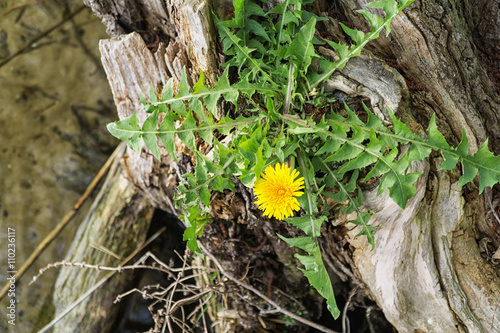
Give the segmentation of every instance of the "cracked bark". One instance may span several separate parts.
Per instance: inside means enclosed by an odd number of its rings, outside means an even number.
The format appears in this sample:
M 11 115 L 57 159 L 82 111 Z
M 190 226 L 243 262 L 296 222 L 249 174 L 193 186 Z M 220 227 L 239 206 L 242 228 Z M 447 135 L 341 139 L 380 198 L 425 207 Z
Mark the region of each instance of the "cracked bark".
M 361 241 L 352 241 L 356 268 L 389 321 L 401 332 L 425 331 L 430 332 L 494 332 L 500 330 L 500 317 L 495 315 L 500 299 L 500 282 L 498 269 L 481 257 L 477 242 L 486 235 L 493 238 L 498 246 L 498 233 L 491 232 L 494 221 L 487 214 L 489 210 L 483 197 L 464 202 L 463 190 L 456 187 L 458 174 L 436 171 L 436 160 L 430 159 L 430 172 L 424 174 L 417 184 L 417 194 L 402 213 L 385 197 L 370 198 L 371 193 L 367 193 L 367 204 L 378 213 L 371 219 L 374 224 L 381 223 L 382 227 L 376 232 L 376 249 L 368 252 L 369 246 Z M 500 7 L 487 1 L 471 2 L 442 1 L 417 1 L 393 21 L 391 35 L 375 41 L 369 49 L 383 58 L 390 58 L 412 89 L 408 105 L 415 119 L 425 122 L 436 112 L 439 127 L 451 142 L 458 143 L 463 129 L 468 134 L 472 153 L 489 137 L 490 147 L 497 155 L 500 151 L 500 97 L 498 93 L 499 82 L 491 72 L 494 59 L 485 57 L 485 50 L 496 51 L 500 36 L 500 28 L 491 24 L 500 16 Z M 368 1 L 341 1 L 347 19 L 360 27 L 366 24 L 352 11 Z M 481 50 L 475 44 L 481 42 Z

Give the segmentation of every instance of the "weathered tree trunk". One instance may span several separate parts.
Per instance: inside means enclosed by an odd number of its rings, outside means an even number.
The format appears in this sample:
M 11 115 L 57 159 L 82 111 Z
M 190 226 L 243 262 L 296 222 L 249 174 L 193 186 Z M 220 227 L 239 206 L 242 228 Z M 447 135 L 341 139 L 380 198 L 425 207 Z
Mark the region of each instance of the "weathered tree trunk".
M 499 239 L 494 227 L 497 221 L 489 214 L 491 210 L 485 197 L 492 193 L 487 191 L 483 197 L 465 196 L 470 190 L 457 188 L 458 171 L 452 173 L 437 171 L 438 161 L 432 159 L 415 168 L 425 171 L 417 183 L 417 194 L 402 212 L 385 194 L 376 198 L 372 192 L 366 193 L 366 205 L 377 213 L 370 222 L 382 225 L 376 233 L 376 247 L 373 252 L 364 240 L 348 240 L 354 247 L 353 258 L 357 270 L 389 321 L 401 332 L 495 332 L 500 331 L 500 319 L 497 313 L 500 302 L 500 287 L 499 270 L 481 256 L 478 241 L 488 236 L 498 248 Z M 475 152 L 488 136 L 491 149 L 498 154 L 500 150 L 500 103 L 498 78 L 491 55 L 497 54 L 500 40 L 500 26 L 491 22 L 498 22 L 500 6 L 487 1 L 474 2 L 468 1 L 417 1 L 393 21 L 390 38 L 381 38 L 372 44 L 370 49 L 379 56 L 386 58 L 404 76 L 410 89 L 409 100 L 400 106 L 402 114 L 408 108 L 415 118 L 424 123 L 435 113 L 438 118 L 438 124 L 450 142 L 459 142 L 463 128 L 471 143 L 471 152 Z M 341 1 L 349 22 L 362 27 L 367 25 L 352 11 L 368 1 Z
M 431 158 L 412 167 L 424 172 L 417 183 L 417 193 L 403 212 L 385 193 L 375 197 L 376 190 L 365 190 L 366 207 L 376 212 L 371 223 L 382 226 L 375 232 L 376 246 L 373 252 L 364 238 L 353 239 L 357 230 L 351 230 L 340 243 L 325 242 L 331 246 L 325 249 L 352 271 L 351 276 L 380 307 L 387 318 L 399 332 L 500 332 L 500 280 L 498 268 L 482 256 L 478 243 L 485 236 L 496 247 L 500 246 L 499 228 L 493 228 L 496 222 L 491 216 L 487 196 L 491 190 L 479 197 L 472 187 L 456 188 L 460 170 L 451 172 L 437 171 L 438 159 Z M 345 69 L 333 76 L 326 84 L 327 89 L 339 90 L 351 96 L 361 96 L 369 99 L 376 113 L 386 114 L 387 105 L 416 131 L 421 131 L 421 124 L 426 125 L 432 114 L 436 113 L 439 127 L 451 143 L 459 143 L 463 129 L 467 135 L 473 153 L 489 137 L 491 150 L 500 154 L 500 105 L 497 56 L 500 46 L 499 5 L 493 1 L 418 0 L 392 22 L 392 34 L 371 43 L 364 57 L 352 60 Z M 217 75 L 217 39 L 211 21 L 209 3 L 203 0 L 181 1 L 140 0 L 123 3 L 117 0 L 83 0 L 103 21 L 113 39 L 101 42 L 102 58 L 121 118 L 139 109 L 139 94 L 147 92 L 151 82 L 158 93 L 169 77 L 179 77 L 180 67 L 187 66 L 193 82 L 201 68 L 212 83 Z M 177 166 L 164 154 L 161 164 L 144 148 L 140 155 L 130 151 L 124 162 L 127 177 L 159 208 L 175 213 L 170 201 L 175 185 L 178 167 L 189 172 L 189 162 Z M 338 21 L 346 21 L 367 31 L 366 24 L 354 11 L 369 1 L 363 0 L 344 0 L 331 3 L 319 0 L 315 7 L 324 16 L 339 9 L 345 16 L 343 20 L 337 13 L 324 28 L 334 36 L 339 33 Z M 253 225 L 261 224 L 266 227 L 255 232 L 257 238 L 267 237 L 281 261 L 290 257 L 273 237 L 268 221 L 254 221 Z M 238 198 L 249 198 L 245 190 L 240 187 Z M 214 8 L 227 8 L 225 4 L 215 1 Z M 226 220 L 237 217 L 226 209 Z M 146 115 L 139 110 L 139 118 L 143 121 Z M 351 246 L 347 249 L 340 246 L 347 241 Z
M 84 263 L 101 266 L 116 267 L 135 250 L 145 239 L 154 212 L 154 208 L 149 201 L 135 190 L 133 185 L 123 177 L 122 168 L 119 161 L 125 149 L 121 149 L 104 182 L 89 210 L 85 219 L 80 226 L 65 259 L 69 263 Z M 133 271 L 124 271 L 106 281 L 105 285 L 101 286 L 81 302 L 70 312 L 62 317 L 54 327 L 53 332 L 105 332 L 109 331 L 118 313 L 119 306 L 113 304 L 116 296 L 125 289 L 133 278 Z M 56 317 L 68 310 L 71 305 L 85 294 L 110 272 L 78 266 L 74 267 L 70 264 L 61 268 L 54 287 L 53 301 Z
M 167 1 L 165 5 L 160 1 L 137 2 L 132 6 L 118 6 L 119 1 L 98 1 L 86 0 L 85 2 L 103 21 L 108 26 L 108 32 L 114 39 L 101 41 L 100 49 L 103 65 L 107 74 L 120 118 L 127 117 L 137 110 L 141 125 L 147 114 L 141 110 L 140 95 L 147 95 L 151 84 L 158 94 L 169 78 L 180 79 L 182 67 L 186 67 L 192 81 L 196 82 L 200 71 L 203 71 L 208 82 L 215 83 L 217 76 L 217 67 L 215 33 L 211 24 L 210 5 L 205 0 L 177 0 Z M 146 148 L 140 156 L 129 149 L 128 156 L 124 161 L 125 172 L 128 178 L 158 207 L 168 212 L 175 212 L 171 200 L 175 188 L 176 174 L 171 158 L 163 151 L 160 164 Z M 131 18 L 124 28 L 123 16 Z M 126 35 L 119 35 L 123 32 L 138 31 Z M 147 27 L 139 31 L 138 26 Z M 164 31 L 167 23 L 169 31 Z

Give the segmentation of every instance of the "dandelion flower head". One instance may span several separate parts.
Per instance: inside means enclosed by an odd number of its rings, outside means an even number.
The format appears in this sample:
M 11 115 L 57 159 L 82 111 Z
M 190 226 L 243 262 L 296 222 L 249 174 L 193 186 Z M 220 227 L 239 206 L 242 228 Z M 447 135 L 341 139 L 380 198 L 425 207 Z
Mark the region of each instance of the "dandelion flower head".
M 268 166 L 254 185 L 254 192 L 257 197 L 257 201 L 255 202 L 260 210 L 264 211 L 263 216 L 274 217 L 280 220 L 293 216 L 293 211 L 298 211 L 300 206 L 296 198 L 304 194 L 300 190 L 304 188 L 304 178 L 302 177 L 295 180 L 299 175 L 298 171 L 294 169 L 293 172 L 287 165 L 278 163 L 275 168 Z

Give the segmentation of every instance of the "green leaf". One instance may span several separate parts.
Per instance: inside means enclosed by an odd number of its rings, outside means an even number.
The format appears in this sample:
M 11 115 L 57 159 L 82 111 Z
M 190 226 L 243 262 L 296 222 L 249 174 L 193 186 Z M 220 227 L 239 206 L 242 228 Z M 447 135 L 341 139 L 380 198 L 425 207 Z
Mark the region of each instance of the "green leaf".
M 460 143 L 457 147 L 456 150 L 459 155 L 463 157 L 464 157 L 468 156 L 469 152 L 469 148 L 468 139 L 464 129 L 462 131 L 462 139 Z
M 266 31 L 262 26 L 261 24 L 256 21 L 252 19 L 250 19 L 246 21 L 246 27 L 247 31 L 252 32 L 256 35 L 262 37 L 267 41 L 271 42 L 271 40 L 268 35 Z
M 336 152 L 340 147 L 342 143 L 341 141 L 331 138 L 327 140 L 326 140 L 325 144 L 317 151 L 315 155 L 328 154 L 332 154 Z
M 244 14 L 245 0 L 233 0 L 234 12 L 235 17 L 234 20 L 237 26 L 241 26 L 240 27 L 244 25 Z
M 485 187 L 492 186 L 500 182 L 500 155 L 496 156 L 488 150 L 488 138 L 480 147 L 476 154 L 474 154 L 475 165 L 479 170 L 479 193 L 481 194 Z M 462 160 L 468 159 L 467 157 Z
M 254 50 L 244 45 L 242 39 L 233 34 L 228 28 L 220 22 L 214 14 L 214 20 L 219 29 L 219 33 L 224 45 L 224 52 L 235 56 L 227 62 L 227 66 L 237 66 L 240 71 L 242 66 L 246 64 L 252 69 L 252 71 L 261 73 L 265 80 L 272 84 L 275 89 L 279 91 L 279 88 L 266 71 L 261 67 L 265 65 L 261 60 L 257 60 L 252 57 L 251 54 Z
M 365 7 L 374 8 L 379 8 L 383 10 L 385 12 L 386 16 L 392 16 L 396 15 L 398 10 L 397 3 L 395 0 L 384 0 L 382 1 L 376 1 L 370 2 L 364 5 Z
M 168 153 L 174 160 L 176 162 L 178 162 L 175 150 L 175 134 L 172 132 L 175 131 L 175 127 L 173 122 L 170 122 L 165 116 L 165 118 L 160 126 L 158 136 Z
M 401 175 L 394 171 L 391 171 L 384 176 L 381 180 L 380 185 L 380 189 L 389 190 L 390 197 L 403 209 L 405 208 L 408 200 L 413 197 L 416 193 L 416 189 L 413 185 L 418 179 L 422 172 L 418 172 L 410 173 L 406 175 Z
M 289 218 L 285 219 L 285 221 L 297 227 L 306 233 L 306 235 L 313 237 L 318 237 L 321 235 L 320 231 L 322 223 L 328 220 L 326 216 L 323 215 L 318 218 L 309 215 L 302 217 L 297 217 Z
M 289 0 L 285 0 L 284 2 L 277 5 L 272 8 L 267 13 L 267 15 L 272 14 L 279 14 L 282 16 L 285 14 L 288 8 L 288 6 Z
M 289 46 L 285 55 L 285 59 L 293 56 L 295 60 L 291 60 L 297 65 L 297 67 L 306 74 L 310 64 L 311 64 L 312 58 L 317 56 L 314 50 L 314 46 L 312 42 L 314 35 L 316 22 L 316 18 L 312 17 L 307 24 L 304 25 L 299 31 L 295 38 Z
M 140 154 L 142 146 L 141 133 L 141 129 L 139 125 L 139 121 L 137 117 L 137 113 L 135 111 L 132 115 L 121 120 L 113 123 L 109 123 L 107 126 L 108 131 L 114 136 L 120 140 L 124 141 L 127 145 L 135 151 Z
M 190 150 L 195 151 L 196 151 L 195 138 L 193 131 L 183 131 L 186 130 L 194 130 L 197 128 L 196 123 L 196 121 L 193 116 L 191 111 L 190 110 L 184 121 L 180 127 L 179 130 L 184 130 L 177 133 L 178 136 L 181 140 Z
M 374 8 L 378 8 L 382 9 L 385 13 L 387 18 L 388 17 L 392 17 L 396 16 L 398 11 L 397 2 L 394 0 L 385 0 L 381 1 L 374 1 L 364 5 L 366 6 L 364 7 Z M 390 28 L 390 24 L 386 24 L 386 35 L 387 37 L 390 33 L 391 29 Z
M 255 159 L 255 155 L 258 150 L 261 146 L 257 140 L 260 137 L 254 132 L 252 136 L 248 139 L 242 142 L 238 143 L 237 147 L 240 152 L 248 161 L 253 162 Z
M 352 170 L 357 170 L 368 166 L 374 163 L 378 160 L 377 156 L 366 153 L 362 153 L 350 161 L 346 164 L 343 165 L 339 170 L 339 177 L 342 177 L 344 173 L 345 173 Z
M 184 103 L 183 99 L 181 99 L 181 97 L 188 96 L 190 93 L 190 89 L 189 84 L 187 80 L 187 75 L 184 66 L 181 73 L 181 77 L 179 82 L 178 93 L 175 97 L 175 99 L 171 101 L 170 105 L 173 111 L 179 115 L 184 117 L 186 116 L 188 112 Z
M 258 177 L 259 177 L 263 170 L 265 166 L 266 159 L 263 157 L 264 153 L 263 155 L 264 142 L 262 142 L 257 151 L 255 154 L 255 158 L 256 162 L 254 167 L 253 168 L 253 172 L 257 178 Z
M 416 0 L 399 0 L 398 12 L 402 10 L 414 2 Z
M 409 164 L 414 161 L 420 161 L 428 157 L 432 151 L 432 149 L 428 145 L 424 145 L 419 143 L 414 143 L 417 142 L 418 141 L 414 141 L 410 146 L 407 153 L 406 154 L 408 158 L 407 159 L 408 164 Z M 392 147 L 392 145 L 389 146 Z
M 344 173 L 352 170 L 364 168 L 378 161 L 380 154 L 379 155 L 382 146 L 376 135 L 374 131 L 370 131 L 370 141 L 366 147 L 367 151 L 360 154 L 339 169 L 339 174 L 341 178 Z M 360 129 L 360 133 L 362 132 Z
M 440 166 L 439 166 L 438 170 L 452 170 L 457 164 L 459 160 L 459 156 L 444 149 L 441 151 L 442 157 L 443 155 L 444 160 Z
M 339 22 L 339 23 L 346 34 L 349 35 L 356 44 L 361 44 L 363 41 L 365 37 L 365 34 L 361 31 L 355 29 L 351 29 L 343 24 L 344 23 Z M 332 43 L 333 44 L 328 43 L 335 49 L 337 49 L 339 46 L 336 45 Z
M 208 189 L 208 184 L 207 182 L 209 178 L 207 172 L 205 165 L 204 160 L 200 155 L 201 154 L 197 153 L 196 158 L 195 175 L 197 183 L 200 184 L 207 183 L 207 185 L 202 186 L 199 193 L 201 202 L 207 207 L 209 206 L 210 200 L 211 195 L 209 190 Z
M 279 118 L 275 110 L 274 102 L 272 98 L 270 97 L 269 96 L 266 100 L 266 108 L 268 111 L 268 115 L 271 119 L 276 120 Z
M 360 236 L 366 236 L 368 241 L 372 246 L 371 250 L 375 249 L 375 244 L 374 231 L 380 226 L 372 226 L 367 224 L 371 217 L 371 214 L 367 212 L 363 212 L 357 216 L 356 220 L 348 221 L 349 222 L 357 224 L 362 226 L 362 227 L 361 231 L 353 238 L 355 239 Z
M 149 99 L 151 104 L 158 102 L 158 98 L 157 98 L 153 84 L 151 82 L 149 92 Z
M 466 184 L 470 182 L 474 179 L 478 172 L 478 168 L 472 163 L 470 163 L 467 159 L 463 159 L 465 160 L 462 160 L 462 165 L 463 173 L 459 180 L 458 185 L 458 187 L 461 187 Z
M 444 137 L 439 131 L 437 128 L 435 117 L 435 114 L 433 114 L 429 123 L 428 129 L 427 132 L 428 140 L 428 144 L 429 144 L 435 147 L 443 148 L 449 150 L 451 149 L 449 145 Z
M 369 22 L 371 26 L 371 33 L 366 34 L 361 40 L 361 34 L 356 33 L 353 31 L 345 32 L 354 35 L 352 37 L 357 43 L 356 47 L 349 48 L 343 44 L 334 44 L 327 42 L 336 50 L 340 60 L 334 63 L 329 62 L 324 60 L 320 60 L 320 66 L 322 70 L 322 73 L 316 73 L 312 72 L 308 74 L 309 86 L 313 89 L 332 75 L 335 70 L 343 68 L 350 58 L 359 55 L 366 44 L 370 41 L 376 39 L 379 35 L 383 28 L 387 29 L 387 35 L 390 31 L 390 23 L 404 8 L 415 0 L 410 0 L 400 1 L 400 6 L 398 6 L 396 11 L 393 10 L 393 0 L 383 0 L 379 4 L 367 5 L 370 7 L 382 8 L 386 13 L 386 17 L 383 19 L 365 10 L 358 10 Z
M 366 10 L 360 9 L 362 10 L 357 10 L 357 12 L 362 14 L 369 23 L 371 27 L 372 32 L 380 31 L 384 24 L 384 20 L 380 17 Z M 378 32 L 377 34 L 376 38 L 377 36 L 378 38 Z
M 283 149 L 281 148 L 285 147 L 286 143 L 285 136 L 284 132 L 281 132 L 279 136 L 276 138 L 274 140 L 273 144 L 274 148 L 274 152 L 276 156 L 281 163 L 283 163 L 285 159 L 285 155 Z
M 198 133 L 201 138 L 210 146 L 212 146 L 213 142 L 213 134 L 214 128 L 212 121 L 208 120 L 208 121 L 201 124 L 198 128 Z M 203 126 L 209 128 L 205 130 L 202 130 Z
M 337 53 L 337 54 L 341 60 L 344 59 L 348 59 L 351 55 L 349 51 L 349 46 L 345 44 L 333 42 L 334 41 L 325 40 L 330 47 L 332 47 Z M 333 71 L 335 69 L 342 68 L 337 66 L 338 63 L 333 63 L 325 62 L 325 60 L 324 59 L 322 64 L 320 61 L 320 65 L 323 64 L 322 69 L 325 70 L 329 69 Z M 328 64 L 328 66 L 325 65 Z
M 203 221 L 198 219 L 200 215 L 199 208 L 195 205 L 190 205 L 192 206 L 187 206 L 185 212 L 184 210 L 185 215 L 183 219 L 186 229 L 183 235 L 183 240 L 187 242 L 186 246 L 191 250 L 199 255 L 201 252 L 198 246 L 197 241 L 197 236 L 202 235 L 204 227 L 207 222 L 203 223 Z
M 142 137 L 146 145 L 151 151 L 153 155 L 157 160 L 161 160 L 160 156 L 160 152 L 157 141 L 157 137 L 158 117 L 159 112 L 157 108 L 145 121 L 142 130 L 143 132 Z
M 428 128 L 427 132 L 428 142 L 431 146 L 442 148 L 441 152 L 444 158 L 443 162 L 440 166 L 438 170 L 452 170 L 456 165 L 458 163 L 459 157 L 452 149 L 446 141 L 444 137 L 437 128 L 435 117 L 435 113 L 431 118 Z
M 301 237 L 287 238 L 279 234 L 278 235 L 279 239 L 280 238 L 288 244 L 293 247 L 296 247 L 309 253 L 312 253 L 317 245 L 314 238 L 310 237 Z
M 267 16 L 266 15 L 264 11 L 261 6 L 260 6 L 255 3 L 251 2 L 247 2 L 245 5 L 245 13 L 247 16 L 251 16 L 253 15 L 263 17 Z
M 326 268 L 320 258 L 319 261 L 314 261 L 316 264 L 316 269 L 303 270 L 304 275 L 307 277 L 310 283 L 319 293 L 322 297 L 326 299 L 327 303 L 327 308 L 332 315 L 335 320 L 340 316 L 340 311 L 337 306 L 334 295 L 332 284 Z M 311 256 L 305 256 L 295 255 L 303 264 L 308 264 L 311 260 Z
M 193 94 L 196 94 L 202 92 L 208 91 L 208 90 L 205 86 L 205 80 L 204 73 L 205 72 L 201 71 L 200 72 L 199 78 L 197 82 L 193 87 Z
M 336 161 L 340 161 L 349 160 L 354 158 L 361 154 L 363 150 L 362 149 L 350 144 L 351 143 L 346 143 L 335 153 L 332 155 L 326 158 L 325 162 L 329 162 L 328 163 Z
M 395 117 L 395 116 L 390 109 L 388 109 L 392 124 L 393 124 L 393 130 L 392 132 L 398 137 L 412 140 L 417 141 L 422 141 L 422 139 L 416 134 L 411 131 L 405 124 Z
M 288 7 L 289 0 L 285 0 L 284 2 L 276 6 L 270 10 L 267 14 L 280 14 L 282 19 L 280 19 L 277 23 L 277 44 L 276 44 L 279 50 L 280 47 L 280 43 L 281 44 L 283 40 L 284 28 L 285 22 L 284 17 Z
M 173 78 L 170 78 L 167 82 L 163 88 L 161 95 L 161 101 L 170 100 L 168 99 L 173 99 L 174 92 L 173 87 Z
M 290 25 L 290 23 L 293 23 L 295 25 L 299 25 L 299 20 L 296 15 L 289 11 L 287 11 L 282 19 L 284 25 Z
M 316 242 L 315 238 L 311 237 L 306 237 L 286 238 L 278 234 L 279 237 L 291 246 L 299 248 L 307 252 L 309 255 L 304 255 L 296 254 L 295 257 L 303 264 L 305 269 L 300 269 L 308 279 L 311 285 L 318 291 L 320 295 L 326 299 L 328 309 L 334 318 L 339 318 L 340 312 L 336 304 L 332 284 L 330 278 L 322 260 L 320 249 Z

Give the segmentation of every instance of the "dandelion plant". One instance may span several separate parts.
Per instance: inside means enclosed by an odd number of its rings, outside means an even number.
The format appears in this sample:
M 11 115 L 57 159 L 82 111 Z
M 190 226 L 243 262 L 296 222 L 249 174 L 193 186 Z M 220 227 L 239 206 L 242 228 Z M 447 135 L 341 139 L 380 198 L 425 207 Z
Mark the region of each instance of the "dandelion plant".
M 210 220 L 208 210 L 212 191 L 235 190 L 234 177 L 253 190 L 256 197 L 256 204 L 267 218 L 285 220 L 303 231 L 303 236 L 295 238 L 280 237 L 290 245 L 303 250 L 296 256 L 303 266 L 299 268 L 327 302 L 328 309 L 336 319 L 340 314 L 328 273 L 323 262 L 317 238 L 321 235 L 321 225 L 331 218 L 326 196 L 342 204 L 337 208 L 354 217 L 350 222 L 360 226 L 358 236 L 366 237 L 373 247 L 375 227 L 369 224 L 371 212 L 363 208 L 363 195 L 359 184 L 373 178 L 379 178 L 379 192 L 388 191 L 391 198 L 403 209 L 416 192 L 414 185 L 421 173 L 409 171 L 412 162 L 427 158 L 432 151 L 440 152 L 445 159 L 440 169 L 451 170 L 460 162 L 464 172 L 459 181 L 460 186 L 470 182 L 479 174 L 479 191 L 500 182 L 500 156 L 493 156 L 485 142 L 476 154 L 469 155 L 468 140 L 464 132 L 461 143 L 455 148 L 451 147 L 437 129 L 434 116 L 428 126 L 426 139 L 414 133 L 390 112 L 390 126 L 366 107 L 364 121 L 346 105 L 344 116 L 331 109 L 320 119 L 314 119 L 305 113 L 307 104 L 316 108 L 318 100 L 331 101 L 332 97 L 323 92 L 321 85 L 336 70 L 344 67 L 350 58 L 359 56 L 364 46 L 385 30 L 389 35 L 391 21 L 414 0 L 385 0 L 370 2 L 366 7 L 382 9 L 386 16 L 380 17 L 366 10 L 358 10 L 369 22 L 372 31 L 366 33 L 341 25 L 342 29 L 353 40 L 351 45 L 315 38 L 316 23 L 322 19 L 304 8 L 312 0 L 286 0 L 267 12 L 255 0 L 234 0 L 234 18 L 224 21 L 214 18 L 219 31 L 224 53 L 228 57 L 223 74 L 212 88 L 206 87 L 203 72 L 191 89 L 184 69 L 176 92 L 172 78 L 165 86 L 159 98 L 151 90 L 149 102 L 142 101 L 149 116 L 141 127 L 135 114 L 107 126 L 111 134 L 124 141 L 134 150 L 140 151 L 143 143 L 160 159 L 159 141 L 176 162 L 175 136 L 181 140 L 196 158 L 194 173 L 183 175 L 175 198 L 187 228 L 184 237 L 190 249 L 199 253 L 196 239 Z M 332 63 L 315 52 L 320 43 L 336 53 L 338 60 Z M 233 105 L 245 105 L 245 113 L 229 112 L 219 106 L 222 99 Z M 197 137 L 211 147 L 211 154 L 206 155 L 197 150 Z M 237 74 L 237 79 L 230 80 L 230 71 Z M 314 61 L 319 64 L 317 72 L 311 65 Z M 360 170 L 368 171 L 361 179 Z

